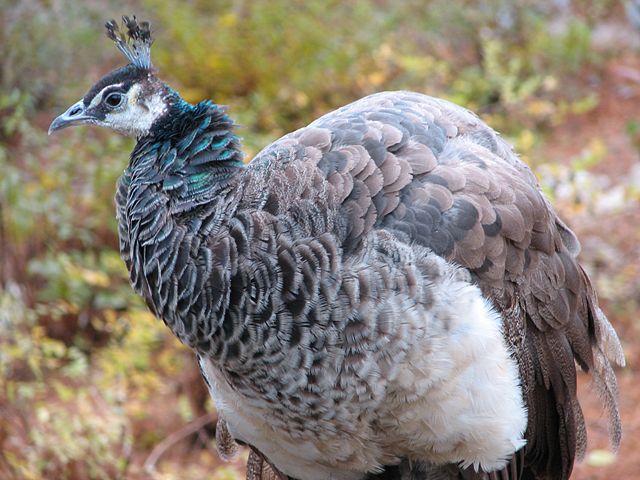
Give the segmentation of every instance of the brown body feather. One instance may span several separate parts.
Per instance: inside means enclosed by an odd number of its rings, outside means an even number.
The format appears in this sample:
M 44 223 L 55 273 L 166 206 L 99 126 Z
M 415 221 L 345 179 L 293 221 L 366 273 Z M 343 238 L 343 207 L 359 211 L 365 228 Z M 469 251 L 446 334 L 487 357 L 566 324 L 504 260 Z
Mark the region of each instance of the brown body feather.
M 501 472 L 490 474 L 464 472 L 451 465 L 441 472 L 405 478 L 506 478 L 566 479 L 570 475 L 575 458 L 583 456 L 587 442 L 584 421 L 576 393 L 576 362 L 593 376 L 609 416 L 612 443 L 615 448 L 621 440 L 615 377 L 610 363 L 625 363 L 615 332 L 599 308 L 594 290 L 576 258 L 581 248 L 573 232 L 561 221 L 541 192 L 532 171 L 517 158 L 510 146 L 472 113 L 447 102 L 407 92 L 376 94 L 332 113 L 272 144 L 257 157 L 257 163 L 267 158 L 294 159 L 285 166 L 283 179 L 301 183 L 293 198 L 266 199 L 272 203 L 315 201 L 314 187 L 328 181 L 342 205 L 345 232 L 343 249 L 354 249 L 371 229 L 385 229 L 410 244 L 420 244 L 469 270 L 478 286 L 504 317 L 504 334 L 517 360 L 528 410 L 527 447 Z M 415 132 L 417 123 L 425 127 Z

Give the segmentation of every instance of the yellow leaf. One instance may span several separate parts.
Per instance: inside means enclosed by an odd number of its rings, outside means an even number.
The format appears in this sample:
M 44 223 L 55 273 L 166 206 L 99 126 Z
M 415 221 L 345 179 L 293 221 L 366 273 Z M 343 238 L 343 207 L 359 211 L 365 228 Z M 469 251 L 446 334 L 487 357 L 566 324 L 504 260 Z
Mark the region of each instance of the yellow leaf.
M 220 21 L 221 25 L 229 27 L 234 25 L 237 24 L 238 18 L 233 12 L 228 12 L 220 17 Z
M 588 465 L 596 467 L 603 467 L 607 466 L 611 464 L 615 461 L 615 455 L 611 452 L 607 450 L 598 449 L 590 452 L 587 457 L 586 461 Z
M 110 283 L 108 275 L 103 272 L 86 269 L 81 269 L 81 275 L 83 279 L 87 284 L 95 286 L 103 287 L 107 287 Z
M 375 87 L 381 86 L 384 81 L 385 81 L 386 75 L 382 72 L 374 72 L 369 75 L 367 79 L 370 84 Z
M 529 151 L 533 146 L 535 142 L 536 138 L 534 134 L 531 130 L 525 129 L 520 134 L 517 142 L 518 144 L 519 150 L 524 151 Z

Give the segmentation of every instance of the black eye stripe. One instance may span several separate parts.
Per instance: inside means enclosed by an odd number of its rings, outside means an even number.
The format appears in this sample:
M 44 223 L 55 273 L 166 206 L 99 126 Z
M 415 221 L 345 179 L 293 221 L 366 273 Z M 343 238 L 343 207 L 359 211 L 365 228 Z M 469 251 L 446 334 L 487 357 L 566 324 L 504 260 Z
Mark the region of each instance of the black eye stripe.
M 121 88 L 128 92 L 130 86 L 148 77 L 148 71 L 138 69 L 131 65 L 127 65 L 111 72 L 98 81 L 86 94 L 83 100 L 85 105 L 89 105 L 96 95 L 106 87 Z M 121 83 L 121 87 L 116 87 L 114 86 Z

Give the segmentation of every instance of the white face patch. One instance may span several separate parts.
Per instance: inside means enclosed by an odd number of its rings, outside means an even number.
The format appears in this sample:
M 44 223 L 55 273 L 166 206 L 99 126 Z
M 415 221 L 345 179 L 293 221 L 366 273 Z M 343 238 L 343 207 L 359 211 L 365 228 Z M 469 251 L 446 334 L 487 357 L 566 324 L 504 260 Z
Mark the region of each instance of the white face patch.
M 129 90 L 126 95 L 126 102 L 120 107 L 106 114 L 105 118 L 101 123 L 102 125 L 129 136 L 141 137 L 147 134 L 155 121 L 166 113 L 167 107 L 162 94 L 159 91 L 146 98 L 141 98 L 142 86 L 138 84 L 134 84 Z M 97 106 L 102 100 L 104 89 L 93 98 L 90 106 Z M 110 85 L 107 89 L 114 85 Z

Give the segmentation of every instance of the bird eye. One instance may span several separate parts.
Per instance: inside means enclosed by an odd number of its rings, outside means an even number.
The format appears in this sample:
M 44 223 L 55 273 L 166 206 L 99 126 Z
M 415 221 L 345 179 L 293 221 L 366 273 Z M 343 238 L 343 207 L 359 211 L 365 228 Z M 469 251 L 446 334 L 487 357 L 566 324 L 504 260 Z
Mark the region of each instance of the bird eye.
M 120 93 L 116 92 L 112 92 L 104 99 L 104 103 L 110 108 L 116 108 L 120 106 L 123 102 L 124 100 L 124 95 Z

